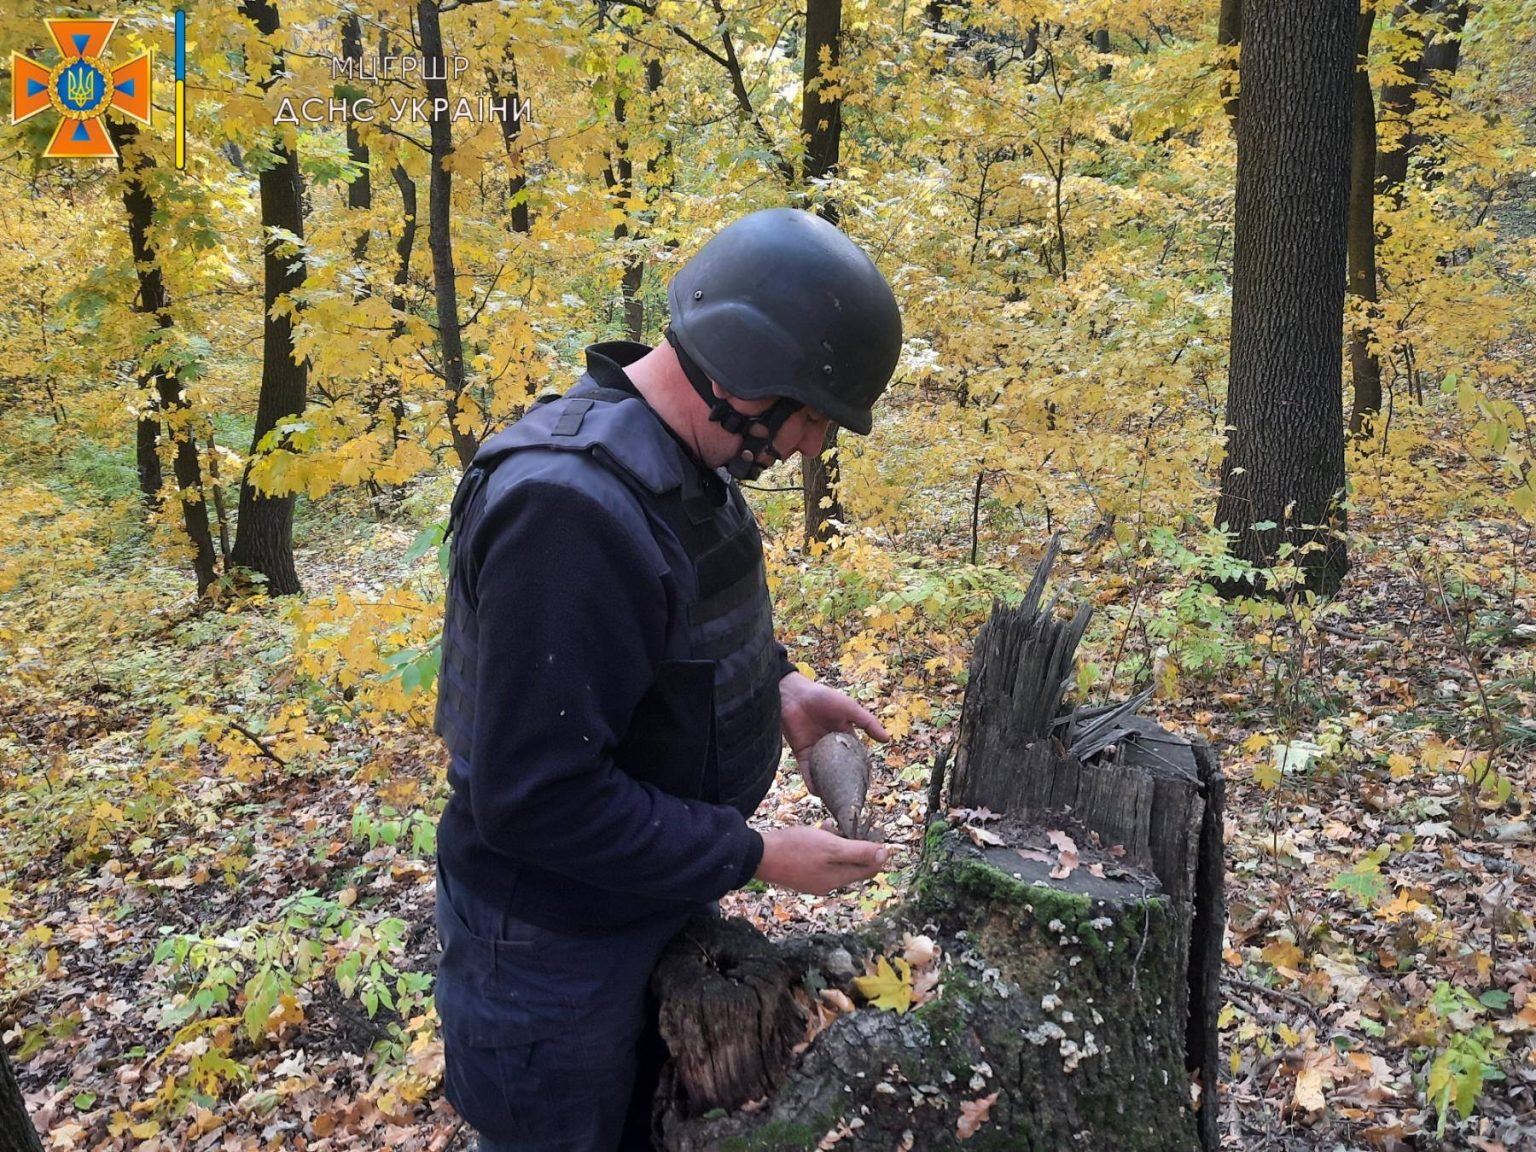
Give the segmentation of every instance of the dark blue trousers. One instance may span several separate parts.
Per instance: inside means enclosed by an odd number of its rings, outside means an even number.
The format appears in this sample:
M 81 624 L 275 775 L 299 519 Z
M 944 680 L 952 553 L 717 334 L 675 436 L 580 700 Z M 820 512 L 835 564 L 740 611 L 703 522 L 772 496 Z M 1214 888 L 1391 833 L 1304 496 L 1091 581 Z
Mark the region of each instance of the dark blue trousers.
M 648 1152 L 650 1099 L 662 1053 L 652 1022 L 649 1036 L 644 1035 L 655 1008 L 648 1004 L 647 982 L 664 945 L 682 927 L 687 915 L 598 935 L 570 935 L 503 917 L 469 887 L 454 882 L 438 868 L 437 921 L 442 951 L 434 994 L 445 1041 L 445 1093 L 458 1112 L 481 1135 L 481 1152 Z M 645 1064 L 632 1110 L 630 1106 L 637 1079 L 637 1048 L 646 1039 Z

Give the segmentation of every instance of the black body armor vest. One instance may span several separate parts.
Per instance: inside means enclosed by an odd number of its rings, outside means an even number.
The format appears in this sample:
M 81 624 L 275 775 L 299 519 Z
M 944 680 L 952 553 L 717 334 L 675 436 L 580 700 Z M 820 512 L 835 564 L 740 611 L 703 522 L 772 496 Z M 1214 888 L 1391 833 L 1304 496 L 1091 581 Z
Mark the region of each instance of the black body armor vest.
M 664 657 L 613 756 L 620 769 L 677 797 L 731 805 L 747 817 L 770 788 L 782 747 L 778 682 L 785 668 L 775 641 L 760 538 L 754 519 L 735 484 L 702 470 L 622 376 L 605 373 L 602 385 L 589 373 L 563 397 L 542 400 L 523 419 L 482 444 L 455 495 L 449 524 L 455 538 L 445 617 L 436 727 L 457 760 L 469 760 L 474 732 L 474 679 L 479 643 L 473 594 L 457 556 L 487 508 L 516 481 L 514 453 L 571 453 L 569 483 L 580 489 L 594 462 L 622 481 L 634 498 L 626 528 L 652 535 L 679 584 L 678 604 L 669 623 Z

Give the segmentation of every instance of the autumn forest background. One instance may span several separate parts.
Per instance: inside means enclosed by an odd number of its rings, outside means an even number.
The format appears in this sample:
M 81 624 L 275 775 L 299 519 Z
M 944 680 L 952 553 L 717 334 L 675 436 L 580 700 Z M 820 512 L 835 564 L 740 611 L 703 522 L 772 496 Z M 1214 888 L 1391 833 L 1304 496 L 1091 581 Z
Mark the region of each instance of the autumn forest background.
M 432 729 L 447 501 L 476 445 L 542 394 L 574 383 L 586 343 L 660 337 L 670 272 L 726 221 L 784 203 L 828 213 L 874 256 L 903 303 L 906 350 L 871 437 L 838 436 L 818 466 L 772 470 L 747 493 L 764 529 L 780 634 L 801 666 L 866 700 L 895 736 L 879 753 L 872 802 L 900 850 L 876 882 L 823 900 L 753 887 L 725 902 L 771 934 L 864 922 L 903 893 L 921 844 L 929 770 L 959 716 L 971 643 L 995 596 L 1017 598 L 1052 533 L 1064 549 L 1053 580 L 1064 608 L 1093 604 L 1076 687 L 1088 699 L 1155 690 L 1145 712 L 1216 747 L 1228 777 L 1222 1129 L 1231 1148 L 1536 1148 L 1536 622 L 1532 622 L 1536 355 L 1536 8 L 1517 0 L 1320 0 L 1003 0 L 990 4 L 842 0 L 343 3 L 187 0 L 187 166 L 174 164 L 171 7 L 7 2 L 0 51 L 56 63 L 47 17 L 117 17 L 108 63 L 154 51 L 154 123 L 108 118 L 119 161 L 43 161 L 52 112 L 0 130 L 0 1032 L 30 1118 L 46 1148 L 444 1148 L 456 1137 L 431 1006 L 433 851 L 445 759 Z M 821 817 L 787 760 L 763 824 Z M 297 115 L 301 100 L 364 97 L 382 109 L 373 122 Z M 383 57 L 448 62 L 386 79 L 336 65 Z M 456 115 L 458 98 L 498 100 L 519 116 Z M 1289 308 L 1311 338 L 1266 344 Z M 1315 243 L 1264 232 L 1299 211 Z M 389 120 L 390 97 L 429 111 Z

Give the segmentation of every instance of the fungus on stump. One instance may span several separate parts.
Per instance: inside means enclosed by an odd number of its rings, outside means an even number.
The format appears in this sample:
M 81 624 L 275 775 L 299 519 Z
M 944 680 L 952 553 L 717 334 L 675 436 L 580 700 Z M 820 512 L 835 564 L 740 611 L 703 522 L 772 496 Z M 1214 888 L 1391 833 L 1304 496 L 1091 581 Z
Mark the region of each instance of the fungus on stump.
M 937 820 L 930 828 L 910 897 L 863 938 L 817 935 L 771 944 L 742 920 L 694 920 L 669 947 L 653 978 L 671 1058 L 655 1103 L 660 1146 L 674 1152 L 764 1152 L 775 1149 L 1024 1149 L 1111 1148 L 1121 1152 L 1214 1152 L 1222 890 L 1222 776 L 1208 747 L 1181 740 L 1133 712 L 1147 696 L 1104 708 L 1062 705 L 1088 609 L 1066 622 L 1039 601 L 1057 549 L 1054 538 L 1022 603 L 1013 609 L 998 603 L 976 642 L 959 732 L 950 801 L 958 808 L 1000 813 L 981 843 Z M 896 953 L 903 927 L 932 933 L 946 957 L 937 993 L 904 1014 L 868 1008 L 842 1015 L 804 1044 L 811 1002 L 822 985 L 851 992 L 855 963 L 870 952 Z M 1064 832 L 1076 846 L 1075 867 L 1057 853 Z

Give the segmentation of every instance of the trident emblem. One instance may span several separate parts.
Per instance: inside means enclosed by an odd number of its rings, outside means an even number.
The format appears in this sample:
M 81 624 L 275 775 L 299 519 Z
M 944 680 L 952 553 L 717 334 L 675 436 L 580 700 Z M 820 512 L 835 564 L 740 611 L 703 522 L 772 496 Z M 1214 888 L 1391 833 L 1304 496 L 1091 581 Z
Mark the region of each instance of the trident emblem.
M 110 71 L 100 58 L 118 20 L 49 19 L 46 24 L 62 58 L 52 69 L 20 53 L 12 53 L 12 124 L 19 123 L 51 107 L 63 117 L 44 155 L 53 158 L 114 158 L 117 154 L 101 118 L 111 108 L 148 125 L 151 121 L 151 74 L 149 53 L 145 53 Z

